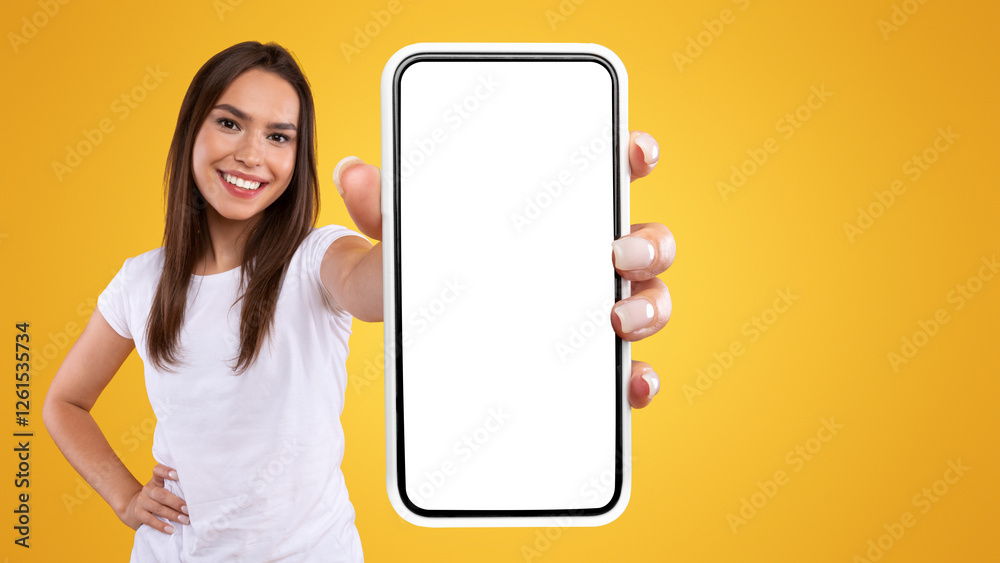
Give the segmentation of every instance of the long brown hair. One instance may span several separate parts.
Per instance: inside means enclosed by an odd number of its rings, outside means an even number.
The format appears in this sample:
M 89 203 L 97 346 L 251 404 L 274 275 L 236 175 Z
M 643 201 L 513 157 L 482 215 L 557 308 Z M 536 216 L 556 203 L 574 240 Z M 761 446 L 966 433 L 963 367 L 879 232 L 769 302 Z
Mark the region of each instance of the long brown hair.
M 244 247 L 240 285 L 242 303 L 239 354 L 235 359 L 234 372 L 241 373 L 254 362 L 271 328 L 282 278 L 294 251 L 311 230 L 319 213 L 319 191 L 316 169 L 315 109 L 309 84 L 292 55 L 282 47 L 273 43 L 263 44 L 251 41 L 237 44 L 215 55 L 196 73 L 183 99 L 168 156 L 164 178 L 166 205 L 163 268 L 146 328 L 150 359 L 157 368 L 170 371 L 183 360 L 178 349 L 189 285 L 196 262 L 212 247 L 205 212 L 207 204 L 195 183 L 192 171 L 192 152 L 196 136 L 211 109 L 226 88 L 241 74 L 253 68 L 268 71 L 286 80 L 298 93 L 299 109 L 296 162 L 290 184 L 283 194 L 264 210 L 259 221 L 248 237 Z

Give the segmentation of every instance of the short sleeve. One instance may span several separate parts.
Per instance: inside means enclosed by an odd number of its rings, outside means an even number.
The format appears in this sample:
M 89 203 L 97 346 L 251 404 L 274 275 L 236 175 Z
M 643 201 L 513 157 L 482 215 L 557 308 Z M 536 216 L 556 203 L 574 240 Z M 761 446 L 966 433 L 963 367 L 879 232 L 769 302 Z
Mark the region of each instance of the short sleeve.
M 367 238 L 355 231 L 339 225 L 327 225 L 316 229 L 303 241 L 304 267 L 314 278 L 315 282 L 322 287 L 322 281 L 320 276 L 322 261 L 329 246 L 338 239 L 345 236 L 356 236 L 368 240 Z M 323 293 L 329 303 L 334 310 L 342 310 L 339 304 L 335 303 L 324 288 Z
M 102 315 L 113 329 L 122 337 L 132 339 L 132 333 L 129 326 L 129 308 L 127 286 L 129 263 L 134 259 L 130 258 L 125 260 L 122 267 L 114 277 L 98 298 L 97 305 Z

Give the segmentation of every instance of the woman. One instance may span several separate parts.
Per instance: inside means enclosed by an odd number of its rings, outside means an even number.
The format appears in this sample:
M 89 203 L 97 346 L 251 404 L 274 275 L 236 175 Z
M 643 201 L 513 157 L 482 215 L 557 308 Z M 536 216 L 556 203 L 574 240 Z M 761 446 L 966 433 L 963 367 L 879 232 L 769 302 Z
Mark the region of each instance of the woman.
M 315 116 L 309 84 L 289 52 L 276 45 L 245 42 L 216 54 L 196 73 L 182 104 L 168 158 L 166 177 L 167 211 L 163 246 L 127 260 L 100 297 L 97 309 L 55 375 L 43 408 L 46 427 L 69 462 L 111 506 L 122 521 L 136 530 L 132 561 L 273 560 L 361 561 L 363 556 L 340 465 L 345 444 L 339 420 L 346 384 L 345 364 L 352 316 L 369 322 L 382 320 L 382 247 L 339 225 L 314 228 L 319 202 L 315 152 Z M 117 458 L 89 411 L 133 348 L 143 360 L 147 392 L 156 417 L 153 477 L 143 486 Z M 616 268 L 633 283 L 634 296 L 619 304 L 611 323 L 622 337 L 633 341 L 658 331 L 670 317 L 669 295 L 657 277 L 673 260 L 673 238 L 663 225 L 645 224 L 614 244 Z M 337 165 L 333 178 L 359 229 L 375 239 L 381 238 L 378 170 L 350 156 Z M 649 174 L 658 156 L 653 138 L 634 131 L 629 153 L 634 178 Z M 630 392 L 633 407 L 645 406 L 659 387 L 657 376 L 647 364 L 634 362 Z

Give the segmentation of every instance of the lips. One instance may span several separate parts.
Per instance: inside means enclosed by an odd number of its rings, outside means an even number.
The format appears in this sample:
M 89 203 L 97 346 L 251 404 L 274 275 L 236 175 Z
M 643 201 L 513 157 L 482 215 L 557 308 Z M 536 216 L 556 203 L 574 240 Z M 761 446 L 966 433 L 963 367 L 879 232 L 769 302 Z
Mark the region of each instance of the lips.
M 229 174 L 223 173 L 222 175 L 224 180 L 241 188 L 252 190 L 256 190 L 261 186 L 261 182 L 247 180 L 245 181 L 241 178 Z
M 249 199 L 255 197 L 265 187 L 270 184 L 261 178 L 230 171 L 217 170 L 217 174 L 221 183 L 229 192 L 238 197 Z
M 220 169 L 219 173 L 223 180 L 228 183 L 239 188 L 252 191 L 256 190 L 268 183 L 268 182 L 256 177 L 236 173 L 228 171 L 221 171 Z

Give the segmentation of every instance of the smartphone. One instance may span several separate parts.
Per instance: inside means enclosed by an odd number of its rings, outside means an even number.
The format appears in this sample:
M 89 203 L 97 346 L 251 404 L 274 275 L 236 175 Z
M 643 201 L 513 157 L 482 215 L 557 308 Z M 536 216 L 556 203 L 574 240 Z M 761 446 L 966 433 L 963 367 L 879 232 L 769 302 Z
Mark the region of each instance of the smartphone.
M 610 322 L 612 304 L 629 295 L 629 285 L 613 269 L 611 243 L 629 229 L 629 186 L 626 70 L 617 55 L 595 44 L 427 43 L 406 46 L 390 58 L 381 77 L 382 187 L 386 386 L 387 488 L 392 507 L 408 522 L 431 527 L 599 525 L 612 521 L 625 509 L 630 493 L 630 408 L 627 398 L 630 346 L 615 335 Z

